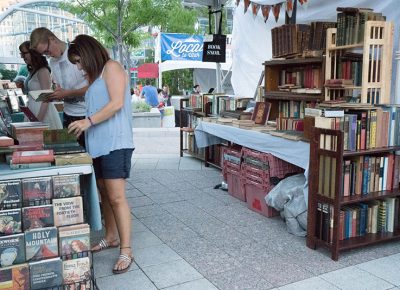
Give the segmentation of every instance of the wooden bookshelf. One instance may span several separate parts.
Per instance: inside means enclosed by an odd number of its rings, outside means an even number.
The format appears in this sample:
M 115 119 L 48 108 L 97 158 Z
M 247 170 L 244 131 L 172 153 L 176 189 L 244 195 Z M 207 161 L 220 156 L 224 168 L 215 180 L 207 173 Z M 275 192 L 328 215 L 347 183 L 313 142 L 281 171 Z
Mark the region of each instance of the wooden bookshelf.
M 352 152 L 343 150 L 343 140 L 344 132 L 337 130 L 314 128 L 310 142 L 310 166 L 309 183 L 308 206 L 307 239 L 307 246 L 312 249 L 316 249 L 317 246 L 322 246 L 327 248 L 331 253 L 332 260 L 338 260 L 340 252 L 351 249 L 365 246 L 382 242 L 391 241 L 400 238 L 400 227 L 394 228 L 394 232 L 388 232 L 366 233 L 363 235 L 340 240 L 341 229 L 340 218 L 340 212 L 343 207 L 355 205 L 361 203 L 400 197 L 400 190 L 398 189 L 377 191 L 362 195 L 343 196 L 342 189 L 343 185 L 344 163 L 345 160 L 355 156 L 376 156 L 400 150 L 399 146 L 369 149 L 370 150 L 361 150 Z M 321 236 L 321 227 L 323 216 L 321 206 L 318 210 L 318 203 L 329 205 L 329 211 L 333 216 L 329 215 L 329 228 L 324 230 L 330 232 L 329 242 Z M 336 150 L 321 149 L 320 144 L 321 136 L 329 136 L 332 140 L 336 140 Z M 325 170 L 320 171 L 320 163 L 326 157 L 331 158 L 329 165 L 331 173 L 328 177 L 323 175 Z M 324 187 L 327 182 L 329 195 L 328 197 Z

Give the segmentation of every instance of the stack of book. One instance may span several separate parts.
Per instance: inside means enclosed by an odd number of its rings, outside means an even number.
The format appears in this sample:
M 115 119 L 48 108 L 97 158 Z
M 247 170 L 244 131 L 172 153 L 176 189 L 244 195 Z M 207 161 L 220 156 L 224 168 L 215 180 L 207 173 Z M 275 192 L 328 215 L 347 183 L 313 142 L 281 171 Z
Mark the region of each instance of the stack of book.
M 55 155 L 63 154 L 67 154 L 80 153 L 85 152 L 85 149 L 81 146 L 79 144 L 75 135 L 68 133 L 68 129 L 56 129 L 54 130 L 47 130 L 43 132 L 44 149 L 49 149 L 53 150 Z
M 49 129 L 49 125 L 45 123 L 39 122 L 22 122 L 18 123 L 11 123 L 11 133 L 14 138 L 17 139 L 20 145 L 29 144 L 40 144 L 41 147 L 43 143 L 43 131 L 47 130 Z

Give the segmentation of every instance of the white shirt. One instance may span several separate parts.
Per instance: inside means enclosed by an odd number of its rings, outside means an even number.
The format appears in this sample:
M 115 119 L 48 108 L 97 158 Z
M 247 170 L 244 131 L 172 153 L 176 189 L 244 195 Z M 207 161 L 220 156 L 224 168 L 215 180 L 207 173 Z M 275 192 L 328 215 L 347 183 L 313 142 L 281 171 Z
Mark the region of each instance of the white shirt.
M 66 48 L 63 54 L 60 58 L 56 58 L 52 57 L 49 61 L 49 65 L 51 69 L 52 75 L 53 80 L 62 88 L 67 90 L 72 89 L 79 89 L 88 85 L 88 83 L 84 76 L 84 73 L 77 68 L 77 66 L 71 63 L 68 58 L 68 49 Z M 65 98 L 64 103 L 64 112 L 71 116 L 85 116 L 86 110 L 84 99 L 84 96 L 80 97 L 72 98 L 71 97 Z

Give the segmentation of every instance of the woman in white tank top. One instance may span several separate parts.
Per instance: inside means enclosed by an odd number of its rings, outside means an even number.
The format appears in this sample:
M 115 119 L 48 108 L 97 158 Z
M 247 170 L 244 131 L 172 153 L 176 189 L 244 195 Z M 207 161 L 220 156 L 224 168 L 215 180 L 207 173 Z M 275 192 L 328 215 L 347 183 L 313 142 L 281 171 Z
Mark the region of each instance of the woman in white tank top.
M 50 89 L 51 85 L 51 79 L 50 72 L 46 58 L 35 51 L 30 49 L 30 42 L 25 40 L 19 47 L 21 57 L 23 58 L 28 67 L 29 75 L 25 82 L 25 92 L 28 93 L 29 91 Z M 62 129 L 62 124 L 58 112 L 53 103 L 40 102 L 36 102 L 33 98 L 28 95 L 28 107 L 38 119 L 38 120 L 49 124 L 50 129 Z

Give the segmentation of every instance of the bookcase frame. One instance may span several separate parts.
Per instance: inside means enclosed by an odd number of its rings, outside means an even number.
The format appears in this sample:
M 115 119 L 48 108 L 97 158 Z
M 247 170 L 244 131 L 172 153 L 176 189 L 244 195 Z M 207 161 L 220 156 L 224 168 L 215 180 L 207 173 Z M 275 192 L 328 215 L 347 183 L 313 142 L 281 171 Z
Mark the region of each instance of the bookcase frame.
M 385 104 L 390 103 L 390 97 L 392 69 L 393 41 L 394 26 L 393 22 L 381 21 L 366 21 L 365 26 L 363 43 L 340 46 L 336 46 L 336 42 L 337 28 L 331 28 L 327 29 L 327 35 L 325 77 L 330 80 L 332 75 L 339 79 L 335 66 L 339 59 L 346 51 L 355 49 L 362 50 L 363 59 L 362 64 L 362 83 L 361 87 L 353 86 L 347 86 L 331 88 L 325 86 L 325 100 L 327 101 L 336 99 L 338 96 L 337 92 L 341 90 L 352 90 L 356 89 L 361 90 L 361 103 L 368 103 L 368 93 L 374 94 L 379 93 L 379 102 L 374 103 Z M 380 66 L 372 65 L 374 61 L 380 61 Z
M 382 242 L 400 239 L 400 229 L 396 229 L 393 233 L 389 232 L 373 234 L 368 234 L 343 240 L 339 240 L 340 220 L 340 210 L 342 206 L 391 197 L 400 197 L 400 190 L 384 191 L 372 192 L 366 195 L 346 196 L 341 196 L 343 168 L 343 162 L 345 158 L 355 156 L 379 154 L 383 153 L 392 152 L 400 150 L 400 146 L 369 149 L 368 150 L 348 151 L 343 151 L 343 138 L 344 134 L 342 131 L 336 130 L 313 128 L 310 143 L 310 164 L 308 204 L 307 239 L 306 243 L 308 247 L 315 250 L 318 246 L 326 247 L 331 253 L 331 258 L 336 261 L 338 260 L 339 252 Z M 319 183 L 319 175 L 324 173 L 319 171 L 319 168 L 321 156 L 327 156 L 336 159 L 336 167 L 334 179 L 334 197 L 332 198 L 326 196 L 318 193 Z M 316 236 L 317 218 L 317 205 L 319 202 L 329 204 L 333 206 L 333 220 L 332 243 L 327 242 Z M 337 140 L 337 145 L 335 151 L 328 150 L 320 148 L 320 144 L 321 134 L 328 135 Z
M 312 65 L 320 67 L 320 87 L 323 93 L 324 78 L 325 80 L 324 71 L 325 61 L 323 57 L 315 57 L 311 58 L 280 59 L 263 62 L 265 70 L 264 97 L 263 95 L 264 100 L 271 103 L 271 109 L 269 119 L 275 121 L 278 116 L 279 118 L 279 101 L 295 101 L 316 102 L 323 101 L 324 98 L 322 94 L 304 94 L 287 92 L 278 90 L 280 74 L 283 69 L 301 67 Z

